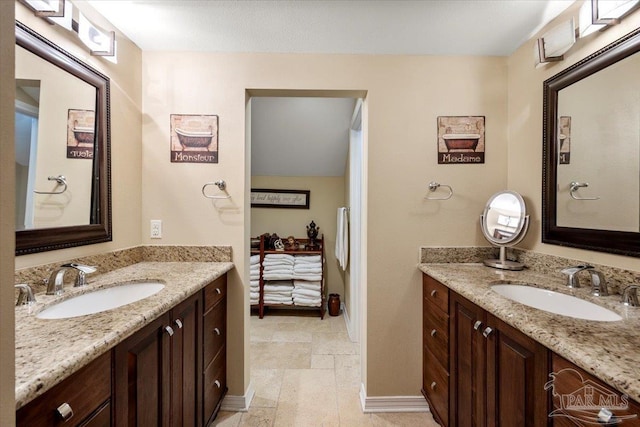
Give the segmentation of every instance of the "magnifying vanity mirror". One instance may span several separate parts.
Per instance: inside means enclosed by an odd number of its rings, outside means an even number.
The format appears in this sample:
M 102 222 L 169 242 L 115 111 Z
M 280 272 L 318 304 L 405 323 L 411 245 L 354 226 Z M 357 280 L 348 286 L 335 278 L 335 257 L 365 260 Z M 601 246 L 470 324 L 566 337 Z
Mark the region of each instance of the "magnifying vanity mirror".
M 499 259 L 488 259 L 484 261 L 485 265 L 496 268 L 510 270 L 522 270 L 525 266 L 519 262 L 511 261 L 506 259 L 506 248 L 513 246 L 520 242 L 525 237 L 529 224 L 529 217 L 526 213 L 526 206 L 523 199 L 520 194 L 512 191 L 503 191 L 497 193 L 490 197 L 482 214 L 480 220 L 481 228 L 484 235 L 487 240 L 494 245 L 500 247 L 500 252 Z
M 16 151 L 16 255 L 31 253 L 102 242 L 111 240 L 109 110 L 109 79 L 94 69 L 20 23 L 16 21 L 16 99 L 15 103 Z
M 542 241 L 546 243 L 640 257 L 640 78 L 640 28 L 632 32 L 544 82 L 543 181 Z

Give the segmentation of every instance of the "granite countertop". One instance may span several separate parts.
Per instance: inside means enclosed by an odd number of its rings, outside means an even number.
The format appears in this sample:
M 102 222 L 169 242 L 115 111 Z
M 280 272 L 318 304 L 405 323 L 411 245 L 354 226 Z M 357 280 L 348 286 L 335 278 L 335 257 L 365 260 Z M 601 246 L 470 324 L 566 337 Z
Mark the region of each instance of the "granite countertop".
M 16 409 L 20 408 L 122 341 L 126 338 L 234 267 L 232 262 L 143 262 L 98 275 L 88 275 L 88 285 L 84 288 L 74 288 L 70 285 L 65 285 L 65 293 L 61 296 L 36 295 L 37 303 L 31 306 L 16 307 L 15 320 L 15 389 Z M 158 293 L 147 298 L 109 311 L 67 319 L 51 320 L 37 319 L 35 315 L 51 304 L 77 294 L 114 285 L 136 282 L 150 280 L 162 282 L 166 286 Z
M 576 289 L 567 288 L 564 277 L 527 271 L 512 272 L 495 269 L 479 264 L 419 264 L 418 268 L 454 291 L 558 354 L 584 369 L 619 391 L 628 394 L 633 400 L 640 401 L 640 309 L 622 306 L 620 295 L 593 298 L 590 294 L 590 286 Z M 583 320 L 551 313 L 526 306 L 503 297 L 489 288 L 497 281 L 513 281 L 576 296 L 613 310 L 623 317 L 622 321 L 608 322 Z

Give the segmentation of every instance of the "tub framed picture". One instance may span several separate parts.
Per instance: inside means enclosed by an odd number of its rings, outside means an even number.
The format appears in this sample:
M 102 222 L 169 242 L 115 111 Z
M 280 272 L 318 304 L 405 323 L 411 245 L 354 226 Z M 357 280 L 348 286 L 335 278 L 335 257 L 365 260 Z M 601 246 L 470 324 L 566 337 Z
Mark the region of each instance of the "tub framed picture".
M 485 116 L 440 116 L 437 118 L 438 146 L 438 164 L 483 164 L 485 160 Z
M 170 114 L 170 150 L 172 163 L 218 163 L 218 115 L 211 115 Z
M 92 110 L 68 109 L 66 156 L 69 159 L 93 159 L 95 136 L 95 112 Z

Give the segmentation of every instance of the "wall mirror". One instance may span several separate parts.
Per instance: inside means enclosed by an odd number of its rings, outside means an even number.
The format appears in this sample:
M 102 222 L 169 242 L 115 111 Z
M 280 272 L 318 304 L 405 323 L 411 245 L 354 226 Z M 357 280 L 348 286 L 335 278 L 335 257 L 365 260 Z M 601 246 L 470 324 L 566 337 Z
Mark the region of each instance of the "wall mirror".
M 16 114 L 16 255 L 20 255 L 102 242 L 111 241 L 111 231 L 109 79 L 21 23 L 16 21 Z
M 544 82 L 543 141 L 543 220 L 542 241 L 546 243 L 640 257 L 640 77 L 640 30 L 639 28 Z
M 491 243 L 500 248 L 500 254 L 498 259 L 488 259 L 483 261 L 485 265 L 496 268 L 510 270 L 523 270 L 524 264 L 506 259 L 506 248 L 513 246 L 520 242 L 524 237 L 528 229 L 529 221 L 529 217 L 526 213 L 526 206 L 524 201 L 520 194 L 512 191 L 501 191 L 490 197 L 480 218 L 481 229 L 486 239 Z

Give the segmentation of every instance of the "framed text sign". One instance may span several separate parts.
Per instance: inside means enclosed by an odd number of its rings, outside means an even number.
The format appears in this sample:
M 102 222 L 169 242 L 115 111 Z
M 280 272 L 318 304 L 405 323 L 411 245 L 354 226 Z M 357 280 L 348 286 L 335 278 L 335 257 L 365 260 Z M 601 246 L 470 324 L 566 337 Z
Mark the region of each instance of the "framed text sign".
M 268 208 L 284 208 L 305 209 L 309 209 L 310 203 L 310 190 L 291 190 L 269 189 L 251 189 L 251 207 Z

